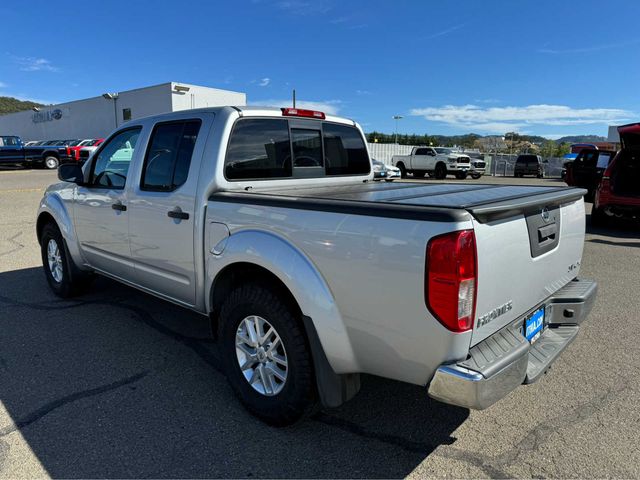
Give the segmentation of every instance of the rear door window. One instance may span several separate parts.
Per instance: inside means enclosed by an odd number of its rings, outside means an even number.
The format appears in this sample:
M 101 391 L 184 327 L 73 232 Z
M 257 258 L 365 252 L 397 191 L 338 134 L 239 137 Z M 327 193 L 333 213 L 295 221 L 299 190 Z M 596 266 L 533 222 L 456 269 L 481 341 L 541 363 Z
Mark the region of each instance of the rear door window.
M 173 191 L 185 183 L 187 179 L 192 156 L 201 122 L 197 120 L 163 123 L 155 126 L 149 143 L 144 162 L 141 181 L 141 189 L 148 191 Z

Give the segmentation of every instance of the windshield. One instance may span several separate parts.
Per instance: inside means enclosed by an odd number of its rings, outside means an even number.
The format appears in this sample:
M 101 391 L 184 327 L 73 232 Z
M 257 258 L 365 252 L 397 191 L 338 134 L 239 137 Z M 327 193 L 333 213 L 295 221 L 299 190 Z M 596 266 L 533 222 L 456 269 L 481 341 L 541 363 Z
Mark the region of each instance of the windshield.
M 445 148 L 439 147 L 435 149 L 438 154 L 449 154 L 453 152 L 453 149 L 449 148 Z

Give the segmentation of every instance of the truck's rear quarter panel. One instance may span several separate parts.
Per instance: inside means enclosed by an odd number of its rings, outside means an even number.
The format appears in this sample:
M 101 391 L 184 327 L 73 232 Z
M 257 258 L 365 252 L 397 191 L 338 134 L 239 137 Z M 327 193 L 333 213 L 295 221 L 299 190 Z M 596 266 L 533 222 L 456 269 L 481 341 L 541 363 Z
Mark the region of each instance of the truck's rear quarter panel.
M 229 244 L 233 242 L 234 234 L 252 230 L 270 232 L 292 245 L 308 258 L 327 283 L 335 300 L 355 355 L 355 364 L 348 370 L 338 368 L 336 373 L 365 372 L 417 384 L 425 384 L 440 364 L 466 355 L 471 337 L 469 333 L 453 335 L 431 317 L 424 303 L 424 276 L 426 244 L 431 236 L 472 226 L 470 220 L 461 223 L 433 222 L 376 217 L 373 211 L 371 216 L 260 206 L 249 201 L 245 204 L 229 203 L 222 201 L 209 201 L 207 220 L 228 224 L 231 233 Z M 208 272 L 220 271 L 226 264 L 225 254 L 208 259 Z M 320 319 L 314 319 L 320 339 L 329 338 Z M 332 346 L 323 344 L 331 362 Z

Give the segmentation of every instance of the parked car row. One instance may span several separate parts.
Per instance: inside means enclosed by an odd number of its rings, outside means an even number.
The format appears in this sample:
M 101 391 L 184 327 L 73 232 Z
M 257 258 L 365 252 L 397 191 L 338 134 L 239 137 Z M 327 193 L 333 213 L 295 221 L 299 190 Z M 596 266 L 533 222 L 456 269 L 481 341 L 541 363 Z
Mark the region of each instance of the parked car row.
M 18 165 L 26 167 L 44 167 L 50 169 L 55 169 L 61 164 L 72 161 L 80 161 L 81 157 L 80 152 L 84 149 L 88 149 L 89 153 L 97 148 L 104 140 L 103 138 L 95 139 L 77 139 L 55 140 L 31 141 L 23 143 L 20 137 L 11 135 L 12 136 L 0 136 L 0 164 L 7 164 Z

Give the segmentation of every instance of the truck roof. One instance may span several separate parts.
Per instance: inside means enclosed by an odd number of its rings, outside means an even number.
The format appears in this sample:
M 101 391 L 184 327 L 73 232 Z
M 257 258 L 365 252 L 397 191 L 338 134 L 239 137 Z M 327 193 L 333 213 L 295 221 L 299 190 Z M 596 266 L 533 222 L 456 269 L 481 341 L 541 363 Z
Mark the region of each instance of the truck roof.
M 178 117 L 184 118 L 184 115 L 190 113 L 210 113 L 219 114 L 223 113 L 230 115 L 236 112 L 242 117 L 246 116 L 255 117 L 271 117 L 294 118 L 301 118 L 315 120 L 319 119 L 304 116 L 286 115 L 282 112 L 284 108 L 291 109 L 291 107 L 248 106 L 221 106 L 217 107 L 209 107 L 171 112 L 139 118 L 126 123 L 133 124 L 144 120 L 155 119 L 161 120 L 169 118 Z M 326 121 L 348 125 L 357 126 L 354 120 L 322 112 L 325 116 L 324 120 Z M 298 110 L 304 111 L 303 108 Z

